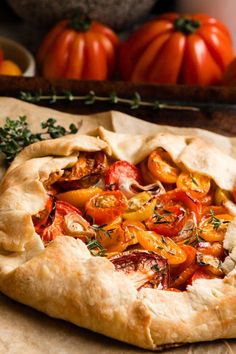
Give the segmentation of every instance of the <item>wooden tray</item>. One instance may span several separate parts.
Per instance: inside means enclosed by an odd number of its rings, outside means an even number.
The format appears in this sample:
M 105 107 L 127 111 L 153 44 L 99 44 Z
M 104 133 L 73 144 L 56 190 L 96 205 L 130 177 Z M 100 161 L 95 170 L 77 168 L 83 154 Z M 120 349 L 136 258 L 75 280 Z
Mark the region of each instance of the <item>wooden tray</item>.
M 209 87 L 205 88 L 197 86 L 139 84 L 117 81 L 110 82 L 67 80 L 48 80 L 41 78 L 28 78 L 0 77 L 0 96 L 7 96 L 19 98 L 22 91 L 36 95 L 41 91 L 41 96 L 54 95 L 54 94 L 61 95 L 68 91 L 75 96 L 86 96 L 92 91 L 102 100 L 96 100 L 92 105 L 85 104 L 86 99 L 70 101 L 68 100 L 58 100 L 52 104 L 51 99 L 41 99 L 37 104 L 45 106 L 49 106 L 62 111 L 80 114 L 87 114 L 109 110 L 118 110 L 151 122 L 176 126 L 195 127 L 199 127 L 229 136 L 236 136 L 236 87 L 227 88 L 225 87 Z M 138 97 L 137 92 L 140 96 L 142 102 L 137 109 L 131 108 L 130 102 L 123 102 L 111 103 L 109 99 L 109 95 L 115 92 L 119 98 L 133 100 L 134 96 Z M 153 107 L 157 102 L 166 104 L 172 107 L 159 109 Z M 180 108 L 185 105 L 185 110 Z

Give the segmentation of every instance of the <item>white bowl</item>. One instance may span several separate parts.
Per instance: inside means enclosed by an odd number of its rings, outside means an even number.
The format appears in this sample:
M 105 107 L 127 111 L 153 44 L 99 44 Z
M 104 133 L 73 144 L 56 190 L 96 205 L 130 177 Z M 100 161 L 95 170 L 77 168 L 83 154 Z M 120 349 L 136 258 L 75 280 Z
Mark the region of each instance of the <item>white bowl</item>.
M 8 59 L 11 60 L 17 64 L 20 68 L 23 74 L 23 76 L 34 76 L 35 74 L 36 68 L 35 61 L 32 55 L 25 47 L 11 39 L 4 37 L 0 37 L 0 48 L 2 48 L 3 52 L 4 59 Z

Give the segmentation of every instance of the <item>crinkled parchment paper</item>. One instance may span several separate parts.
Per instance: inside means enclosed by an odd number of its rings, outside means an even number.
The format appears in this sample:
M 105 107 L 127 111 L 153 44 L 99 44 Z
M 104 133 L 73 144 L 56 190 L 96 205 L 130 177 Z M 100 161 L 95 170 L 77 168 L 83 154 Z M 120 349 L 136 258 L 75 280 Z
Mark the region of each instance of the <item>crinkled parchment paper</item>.
M 53 319 L 30 308 L 15 302 L 0 294 L 0 353 L 5 354 L 48 354 L 117 354 L 152 353 L 148 351 L 142 350 L 78 327 L 64 321 Z M 6 117 L 14 119 L 25 115 L 33 132 L 40 132 L 40 122 L 49 118 L 53 118 L 57 119 L 58 124 L 68 127 L 72 122 L 78 125 L 79 129 L 79 133 L 87 133 L 92 131 L 101 125 L 110 130 L 121 133 L 138 134 L 150 135 L 162 131 L 183 135 L 196 135 L 215 145 L 228 154 L 236 158 L 236 137 L 230 138 L 219 135 L 202 129 L 190 128 L 181 128 L 166 126 L 161 126 L 136 119 L 120 112 L 112 111 L 89 116 L 79 115 L 73 115 L 56 111 L 56 110 L 41 107 L 10 98 L 0 98 L 0 125 L 4 124 Z M 198 343 L 173 349 L 165 350 L 166 354 L 228 354 L 236 353 L 236 340 L 220 340 L 215 342 L 203 343 Z M 0 177 L 4 172 L 3 164 L 0 160 Z

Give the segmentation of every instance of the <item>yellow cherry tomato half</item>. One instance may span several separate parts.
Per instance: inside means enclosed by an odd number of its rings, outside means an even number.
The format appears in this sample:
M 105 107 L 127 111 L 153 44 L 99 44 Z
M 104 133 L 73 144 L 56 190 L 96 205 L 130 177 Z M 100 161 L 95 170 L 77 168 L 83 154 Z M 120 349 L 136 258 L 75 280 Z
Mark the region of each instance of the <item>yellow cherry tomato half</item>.
M 169 154 L 164 150 L 160 148 L 151 153 L 148 158 L 147 166 L 152 175 L 160 181 L 164 183 L 176 183 L 177 178 L 179 173 L 179 169 L 175 166 Z
M 20 76 L 22 75 L 22 72 L 18 65 L 12 61 L 8 60 L 3 60 L 0 66 L 0 75 Z
M 229 224 L 233 219 L 233 216 L 229 214 L 225 214 L 215 215 L 213 212 L 210 217 L 206 219 L 204 217 L 203 219 L 200 223 L 200 237 L 204 239 L 205 241 L 212 242 L 223 241 Z
M 73 190 L 57 194 L 57 199 L 65 201 L 73 205 L 78 208 L 82 208 L 84 207 L 86 202 L 92 197 L 103 192 L 103 190 L 97 187 L 88 187 L 90 188 L 85 188 Z
M 180 264 L 186 261 L 187 256 L 183 249 L 172 240 L 170 238 L 162 236 L 152 231 L 137 230 L 137 237 L 138 241 L 144 249 L 151 251 L 153 251 L 160 255 L 166 259 L 167 259 L 168 263 L 172 265 L 175 264 Z
M 200 199 L 206 195 L 209 191 L 211 186 L 211 179 L 208 177 L 195 172 L 192 172 L 185 171 L 181 172 L 176 181 L 177 187 L 187 192 L 194 198 Z
M 156 203 L 156 199 L 154 199 L 150 193 L 146 192 L 143 192 L 139 193 L 133 197 L 128 201 L 128 209 L 122 216 L 125 220 L 129 220 L 142 221 L 147 220 L 153 214 Z

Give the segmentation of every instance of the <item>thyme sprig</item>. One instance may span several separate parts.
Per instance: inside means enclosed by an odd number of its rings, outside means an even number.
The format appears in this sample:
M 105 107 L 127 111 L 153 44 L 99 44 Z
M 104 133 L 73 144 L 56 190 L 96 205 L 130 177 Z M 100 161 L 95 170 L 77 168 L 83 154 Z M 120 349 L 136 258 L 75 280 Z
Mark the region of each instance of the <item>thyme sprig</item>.
M 166 210 L 166 212 L 165 210 L 163 215 L 162 213 L 162 215 L 157 212 L 157 210 L 154 210 L 154 215 L 153 213 L 152 219 L 155 219 L 154 224 L 167 224 L 171 222 L 167 220 L 162 220 L 167 216 L 172 214 L 172 213 Z
M 30 129 L 27 120 L 26 116 L 19 116 L 19 119 L 13 120 L 7 117 L 4 126 L 0 128 L 0 150 L 5 156 L 7 163 L 11 162 L 20 151 L 25 147 L 33 143 L 46 139 L 53 138 L 57 138 L 64 135 L 69 134 L 76 133 L 79 129 L 73 124 L 70 125 L 69 130 L 67 130 L 62 126 L 56 124 L 56 119 L 50 118 L 46 121 L 41 123 L 41 128 L 45 130 L 43 132 L 34 134 Z
M 101 101 L 106 102 L 114 105 L 120 103 L 129 105 L 131 109 L 135 110 L 141 107 L 149 107 L 155 110 L 160 110 L 164 109 L 169 110 L 177 110 L 196 111 L 194 112 L 200 111 L 200 108 L 181 104 L 175 104 L 162 102 L 158 100 L 151 101 L 153 102 L 142 100 L 140 93 L 136 92 L 129 98 L 119 97 L 116 92 L 111 92 L 104 96 L 98 95 L 93 91 L 89 91 L 88 95 L 75 95 L 69 91 L 65 91 L 62 93 L 57 94 L 54 88 L 51 94 L 43 94 L 42 90 L 37 93 L 32 94 L 31 92 L 21 91 L 20 94 L 20 99 L 29 102 L 34 103 L 38 103 L 42 101 L 47 101 L 52 104 L 61 101 L 80 101 L 87 105 L 92 105 L 96 103 L 94 102 Z
M 93 239 L 88 239 L 87 242 L 87 247 L 92 255 L 95 256 L 105 256 L 106 250 L 101 244 L 99 241 L 95 236 Z
M 103 228 L 108 225 L 106 224 L 101 225 L 93 224 L 92 226 L 94 230 L 95 230 L 98 235 L 105 235 L 109 238 L 113 237 L 112 236 L 112 232 L 113 234 L 114 229 L 105 230 L 107 229 Z
M 223 220 L 223 221 L 216 217 L 213 209 L 210 209 L 210 217 L 208 221 L 208 224 L 212 224 L 213 225 L 213 229 L 218 230 L 220 226 L 221 227 L 224 224 L 229 224 L 230 221 L 226 220 Z

